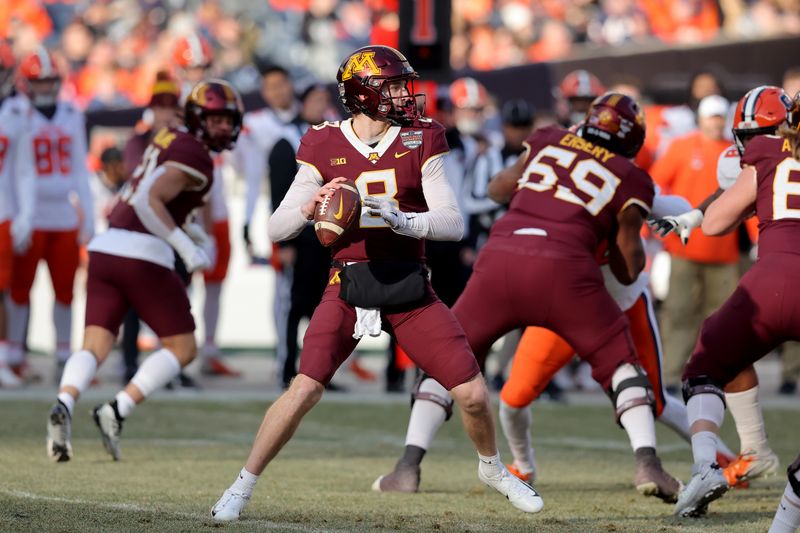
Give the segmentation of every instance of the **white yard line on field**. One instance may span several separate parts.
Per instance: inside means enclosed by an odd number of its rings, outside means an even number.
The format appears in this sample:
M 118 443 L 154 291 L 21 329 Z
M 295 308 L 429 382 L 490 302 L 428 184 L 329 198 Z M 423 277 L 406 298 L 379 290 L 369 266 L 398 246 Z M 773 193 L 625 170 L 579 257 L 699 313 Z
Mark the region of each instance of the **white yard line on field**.
M 94 501 L 77 498 L 67 498 L 37 494 L 25 491 L 9 489 L 0 489 L 0 493 L 22 499 L 86 506 L 95 506 L 103 509 L 125 511 L 139 513 L 154 513 L 170 515 L 176 517 L 211 522 L 211 516 L 202 514 L 151 508 L 129 503 L 107 502 Z M 311 528 L 294 523 L 247 519 L 241 524 L 263 526 L 267 528 L 279 528 L 286 530 L 309 532 L 321 532 L 334 531 Z

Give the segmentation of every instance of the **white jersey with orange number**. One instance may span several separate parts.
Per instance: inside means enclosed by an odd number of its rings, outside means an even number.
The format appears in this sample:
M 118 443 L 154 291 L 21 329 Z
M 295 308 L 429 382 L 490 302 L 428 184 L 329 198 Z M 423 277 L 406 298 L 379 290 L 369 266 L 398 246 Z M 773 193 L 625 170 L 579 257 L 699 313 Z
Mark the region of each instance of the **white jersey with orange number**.
M 32 210 L 35 198 L 33 169 L 29 162 L 33 159 L 30 152 L 30 109 L 27 99 L 16 95 L 0 101 L 0 222 L 11 219 L 20 211 Z
M 735 145 L 732 145 L 721 153 L 718 161 L 717 172 L 717 177 L 719 188 L 725 191 L 734 184 L 741 170 L 740 155 Z
M 44 230 L 57 230 L 76 229 L 79 224 L 78 211 L 72 200 L 76 195 L 84 221 L 83 231 L 91 235 L 94 226 L 93 205 L 89 184 L 90 172 L 87 166 L 87 152 L 85 122 L 83 113 L 70 103 L 61 101 L 57 105 L 55 113 L 50 119 L 34 108 L 31 114 L 31 143 L 33 155 L 32 163 L 36 176 L 36 208 L 34 220 L 34 228 Z

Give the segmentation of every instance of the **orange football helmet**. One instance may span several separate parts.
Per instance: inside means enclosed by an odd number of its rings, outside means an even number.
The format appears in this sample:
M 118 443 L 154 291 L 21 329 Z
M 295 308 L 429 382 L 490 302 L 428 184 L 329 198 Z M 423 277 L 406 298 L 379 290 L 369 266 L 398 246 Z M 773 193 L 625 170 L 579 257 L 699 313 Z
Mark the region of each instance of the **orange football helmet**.
M 605 93 L 606 89 L 600 80 L 593 74 L 586 70 L 579 69 L 571 72 L 566 75 L 559 86 L 559 90 L 562 96 L 568 100 L 579 98 L 592 100 Z
M 462 77 L 452 82 L 449 89 L 449 94 L 450 100 L 455 108 L 466 108 L 481 109 L 487 106 L 489 102 L 489 93 L 482 83 L 470 77 Z
M 751 90 L 740 99 L 735 110 L 732 129 L 735 143 L 740 155 L 743 155 L 746 142 L 751 138 L 755 136 L 775 133 L 780 125 L 790 122 L 790 117 L 793 113 L 794 104 L 791 98 L 779 87 L 764 85 Z
M 36 51 L 24 57 L 19 64 L 18 71 L 23 91 L 28 95 L 34 107 L 43 107 L 52 106 L 56 104 L 61 82 L 61 74 L 53 55 L 43 47 L 39 47 Z
M 210 68 L 213 61 L 213 50 L 208 40 L 197 34 L 192 34 L 178 38 L 173 51 L 173 59 L 177 66 L 182 69 L 195 68 L 201 68 L 206 69 Z

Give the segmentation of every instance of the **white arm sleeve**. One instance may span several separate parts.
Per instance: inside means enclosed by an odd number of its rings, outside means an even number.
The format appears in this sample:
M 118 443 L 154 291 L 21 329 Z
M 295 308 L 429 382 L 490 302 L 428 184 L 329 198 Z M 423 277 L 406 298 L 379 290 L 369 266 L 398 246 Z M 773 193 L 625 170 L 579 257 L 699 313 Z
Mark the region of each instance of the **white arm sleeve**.
M 301 233 L 308 221 L 301 212 L 301 206 L 310 201 L 323 183 L 321 177 L 308 165 L 300 164 L 297 174 L 282 202 L 269 219 L 268 230 L 268 236 L 273 243 L 292 239 Z
M 26 221 L 31 225 L 35 209 L 36 197 L 36 177 L 34 173 L 34 167 L 31 163 L 34 159 L 32 147 L 33 142 L 31 133 L 26 132 L 17 140 L 16 144 L 14 158 L 14 177 L 16 181 L 15 188 L 17 212 L 16 217 Z
M 161 166 L 144 176 L 139 183 L 129 201 L 141 222 L 148 231 L 157 236 L 167 240 L 173 230 L 165 224 L 153 209 L 150 203 L 150 190 L 155 182 L 165 171 L 165 167 Z
M 406 213 L 407 221 L 405 227 L 394 230 L 398 233 L 412 237 L 443 241 L 459 241 L 464 235 L 464 222 L 454 193 L 444 169 L 443 157 L 437 157 L 429 160 L 422 170 L 422 181 L 423 192 L 429 211 L 422 213 Z
M 683 197 L 675 195 L 666 195 L 656 194 L 653 203 L 652 209 L 649 218 L 656 219 L 660 219 L 666 216 L 676 216 L 692 210 L 691 204 Z

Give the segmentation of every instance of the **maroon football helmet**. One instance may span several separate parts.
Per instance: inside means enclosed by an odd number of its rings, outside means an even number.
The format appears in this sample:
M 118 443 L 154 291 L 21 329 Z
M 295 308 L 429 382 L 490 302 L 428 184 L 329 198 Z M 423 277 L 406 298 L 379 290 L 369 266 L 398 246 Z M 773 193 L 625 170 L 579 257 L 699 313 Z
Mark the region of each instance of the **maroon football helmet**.
M 420 117 L 424 106 L 424 95 L 414 93 L 414 80 L 419 77 L 406 58 L 398 51 L 391 47 L 374 45 L 360 48 L 348 56 L 341 65 L 337 73 L 337 77 L 340 99 L 344 107 L 352 113 L 361 113 L 375 120 L 383 120 L 398 125 L 407 124 Z M 389 85 L 398 81 L 403 81 L 409 94 L 401 96 L 390 96 Z
M 242 102 L 238 93 L 228 82 L 218 79 L 200 81 L 192 90 L 186 100 L 184 111 L 184 122 L 188 132 L 198 138 L 211 150 L 218 151 L 233 148 L 241 130 L 244 110 Z M 206 118 L 212 115 L 229 115 L 233 121 L 233 127 L 230 135 L 218 136 L 212 136 L 208 129 Z
M 629 159 L 635 157 L 644 143 L 645 135 L 645 122 L 644 115 L 636 101 L 628 96 L 619 93 L 609 92 L 593 100 L 583 122 L 578 131 L 580 136 Z

